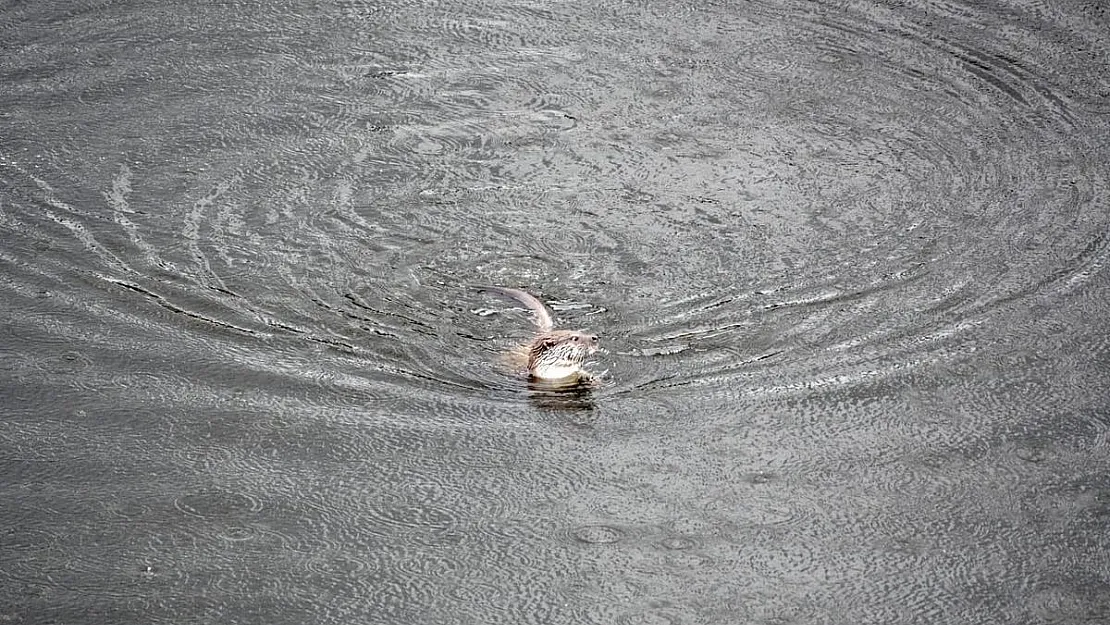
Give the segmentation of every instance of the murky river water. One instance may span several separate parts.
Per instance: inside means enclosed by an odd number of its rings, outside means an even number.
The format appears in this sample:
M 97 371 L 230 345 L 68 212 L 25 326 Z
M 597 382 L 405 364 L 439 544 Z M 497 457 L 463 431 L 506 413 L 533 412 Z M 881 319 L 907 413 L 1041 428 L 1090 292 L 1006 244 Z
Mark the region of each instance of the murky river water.
M 4 2 L 0 18 L 0 623 L 583 623 L 1058 624 L 1110 622 L 1110 16 L 1100 2 L 823 1 L 611 2 Z M 530 335 L 528 317 L 508 303 L 473 290 L 480 283 L 525 287 L 550 303 L 562 325 L 602 335 L 601 387 L 571 394 L 540 393 L 498 366 L 498 353 Z

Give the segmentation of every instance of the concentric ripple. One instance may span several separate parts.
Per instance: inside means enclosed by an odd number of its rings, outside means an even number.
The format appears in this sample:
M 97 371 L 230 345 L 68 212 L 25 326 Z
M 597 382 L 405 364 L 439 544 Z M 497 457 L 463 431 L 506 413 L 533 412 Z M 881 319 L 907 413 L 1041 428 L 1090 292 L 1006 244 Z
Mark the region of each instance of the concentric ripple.
M 0 606 L 0 619 L 78 622 L 453 623 L 1022 622 L 1106 620 L 1110 426 L 1107 420 L 1110 110 L 1110 28 L 1098 4 L 819 1 L 546 3 L 286 0 L 193 7 L 168 3 L 11 3 L 0 10 L 0 420 Z M 490 283 L 528 289 L 550 305 L 559 326 L 597 332 L 604 348 L 588 366 L 598 380 L 573 389 L 542 389 L 497 359 L 536 331 L 525 313 L 473 289 Z

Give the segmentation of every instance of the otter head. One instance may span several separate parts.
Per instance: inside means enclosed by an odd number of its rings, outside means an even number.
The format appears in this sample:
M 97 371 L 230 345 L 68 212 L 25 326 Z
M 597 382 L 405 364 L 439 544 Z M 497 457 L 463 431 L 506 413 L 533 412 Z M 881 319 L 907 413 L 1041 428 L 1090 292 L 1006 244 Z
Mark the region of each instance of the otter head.
M 598 336 L 578 331 L 557 330 L 543 333 L 532 342 L 529 348 L 528 367 L 532 375 L 538 378 L 549 379 L 565 378 L 582 374 L 581 365 L 587 357 L 598 351 Z

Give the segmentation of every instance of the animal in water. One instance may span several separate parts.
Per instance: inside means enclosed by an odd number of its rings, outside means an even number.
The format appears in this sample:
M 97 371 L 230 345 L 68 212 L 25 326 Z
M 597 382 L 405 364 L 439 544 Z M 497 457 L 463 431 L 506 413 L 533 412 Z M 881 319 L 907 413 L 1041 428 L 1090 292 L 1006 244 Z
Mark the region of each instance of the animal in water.
M 538 332 L 530 341 L 510 354 L 510 359 L 513 363 L 526 368 L 531 378 L 548 381 L 563 381 L 572 382 L 583 379 L 589 380 L 590 376 L 582 367 L 586 358 L 599 350 L 599 339 L 597 335 L 575 330 L 555 330 L 552 316 L 544 304 L 527 292 L 505 287 L 487 286 L 480 289 L 514 299 L 522 304 L 532 312 Z

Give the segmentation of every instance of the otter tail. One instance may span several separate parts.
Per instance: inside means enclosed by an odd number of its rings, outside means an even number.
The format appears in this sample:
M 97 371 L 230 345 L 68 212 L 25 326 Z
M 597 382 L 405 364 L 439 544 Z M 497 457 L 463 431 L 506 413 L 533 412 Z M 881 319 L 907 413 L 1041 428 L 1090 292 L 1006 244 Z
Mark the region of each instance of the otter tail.
M 477 287 L 481 290 L 490 292 L 514 299 L 526 306 L 534 314 L 534 321 L 541 331 L 545 332 L 551 330 L 554 326 L 553 320 L 545 305 L 532 295 L 520 290 L 509 288 L 492 286 Z

